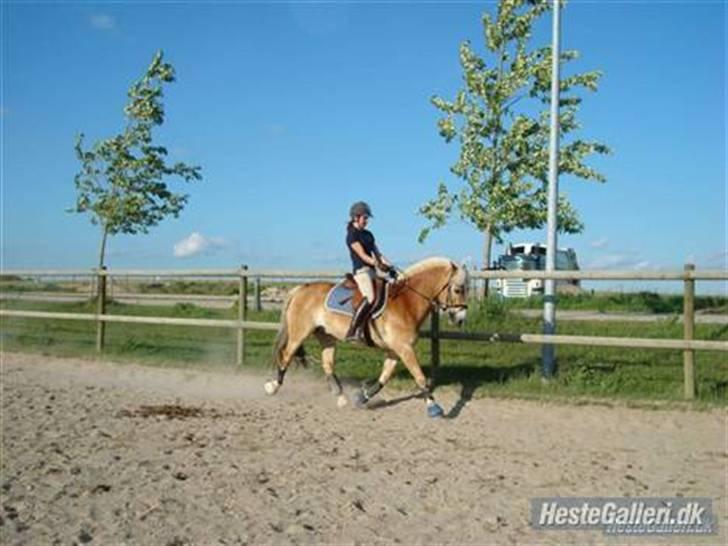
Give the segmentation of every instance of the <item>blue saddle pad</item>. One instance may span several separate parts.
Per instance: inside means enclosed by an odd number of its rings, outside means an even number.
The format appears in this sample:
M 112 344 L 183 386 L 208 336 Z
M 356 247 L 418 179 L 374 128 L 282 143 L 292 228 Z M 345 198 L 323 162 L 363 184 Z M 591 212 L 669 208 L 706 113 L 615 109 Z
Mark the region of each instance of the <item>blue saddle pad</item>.
M 345 282 L 343 279 L 332 287 L 327 296 L 325 306 L 329 311 L 353 317 L 354 311 L 352 302 L 352 298 L 354 291 L 343 286 Z M 371 317 L 376 318 L 381 315 L 386 307 L 387 297 L 388 299 L 389 284 L 385 282 L 384 289 L 383 304 L 379 305 Z

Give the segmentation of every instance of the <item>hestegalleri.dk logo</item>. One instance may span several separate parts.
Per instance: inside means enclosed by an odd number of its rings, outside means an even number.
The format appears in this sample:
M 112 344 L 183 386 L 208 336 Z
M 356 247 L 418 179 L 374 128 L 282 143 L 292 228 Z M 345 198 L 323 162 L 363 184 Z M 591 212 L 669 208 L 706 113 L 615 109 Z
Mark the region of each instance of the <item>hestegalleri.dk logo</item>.
M 607 534 L 639 535 L 696 534 L 712 534 L 717 532 L 717 527 L 712 510 L 712 500 L 707 498 L 667 498 L 585 497 L 543 497 L 531 499 L 531 526 L 536 529 L 549 530 L 600 530 Z

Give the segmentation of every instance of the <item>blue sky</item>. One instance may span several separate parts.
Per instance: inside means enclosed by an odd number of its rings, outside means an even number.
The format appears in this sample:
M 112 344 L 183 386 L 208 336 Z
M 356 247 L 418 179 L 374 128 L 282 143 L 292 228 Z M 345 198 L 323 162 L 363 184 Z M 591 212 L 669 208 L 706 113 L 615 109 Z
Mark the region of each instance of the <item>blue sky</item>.
M 482 236 L 456 219 L 421 245 L 415 239 L 426 221 L 414 213 L 433 194 L 440 179 L 457 189 L 460 183 L 448 172 L 457 152 L 436 134 L 437 111 L 428 100 L 434 93 L 451 98 L 462 83 L 457 48 L 467 38 L 482 52 L 480 14 L 495 9 L 495 3 L 284 3 L 2 2 L 2 258 L 4 267 L 85 268 L 95 265 L 100 233 L 85 217 L 64 212 L 74 201 L 74 135 L 83 131 L 91 142 L 120 131 L 127 88 L 143 71 L 158 48 L 176 68 L 178 80 L 165 91 L 166 122 L 156 135 L 173 158 L 202 166 L 204 181 L 188 188 L 191 201 L 178 219 L 166 220 L 147 235 L 114 237 L 109 244 L 107 261 L 111 268 L 234 267 L 347 268 L 349 263 L 342 235 L 350 203 L 365 198 L 376 211 L 371 228 L 388 257 L 402 264 L 436 253 L 481 262 Z M 560 237 L 560 246 L 575 247 L 583 268 L 678 269 L 688 260 L 707 268 L 726 268 L 726 5 L 722 1 L 572 1 L 563 12 L 563 47 L 582 51 L 574 70 L 599 69 L 605 73 L 598 93 L 587 96 L 580 113 L 584 136 L 608 143 L 615 154 L 590 162 L 609 178 L 605 185 L 562 177 L 561 186 L 583 216 L 587 228 L 581 235 Z M 534 45 L 550 41 L 550 15 L 535 28 Z M 513 233 L 507 241 L 545 240 L 545 231 Z

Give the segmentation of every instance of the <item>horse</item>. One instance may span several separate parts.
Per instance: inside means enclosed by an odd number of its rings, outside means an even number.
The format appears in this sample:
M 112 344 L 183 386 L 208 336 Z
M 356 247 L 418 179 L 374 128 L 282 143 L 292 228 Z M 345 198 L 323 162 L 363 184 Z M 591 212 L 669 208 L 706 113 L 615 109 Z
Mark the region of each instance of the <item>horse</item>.
M 468 272 L 466 268 L 447 258 L 437 257 L 426 259 L 408 267 L 390 289 L 386 308 L 378 317 L 370 321 L 371 339 L 375 346 L 385 351 L 386 355 L 380 376 L 376 381 L 362 386 L 355 396 L 356 407 L 363 407 L 379 392 L 392 376 L 398 361 L 402 361 L 412 376 L 426 402 L 427 414 L 432 417 L 442 416 L 444 412 L 434 399 L 431 385 L 427 380 L 418 361 L 414 348 L 422 324 L 431 312 L 446 312 L 451 323 L 462 325 L 467 315 Z M 322 346 L 321 362 L 328 383 L 340 407 L 344 407 L 348 402 L 335 371 L 335 352 L 337 342 L 345 338 L 350 322 L 350 317 L 329 311 L 324 304 L 334 284 L 330 282 L 311 282 L 296 287 L 290 292 L 282 309 L 280 325 L 274 347 L 273 358 L 278 376 L 265 384 L 266 393 L 273 396 L 283 383 L 289 364 L 293 361 L 305 365 L 307 359 L 302 343 L 313 334 Z

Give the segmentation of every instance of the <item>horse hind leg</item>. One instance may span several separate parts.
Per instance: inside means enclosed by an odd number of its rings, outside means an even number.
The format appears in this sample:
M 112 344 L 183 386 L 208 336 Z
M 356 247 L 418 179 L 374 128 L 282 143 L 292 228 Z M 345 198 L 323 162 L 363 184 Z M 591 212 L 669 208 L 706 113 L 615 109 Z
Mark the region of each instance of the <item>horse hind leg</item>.
M 272 395 L 276 394 L 282 385 L 285 376 L 286 368 L 277 368 L 277 378 L 267 381 L 264 385 L 264 389 L 267 395 Z
M 341 383 L 335 373 L 335 360 L 336 338 L 323 332 L 317 330 L 315 333 L 322 347 L 322 367 L 324 371 L 330 391 L 337 397 L 337 407 L 342 408 L 348 405 L 348 400 L 343 391 Z
M 274 349 L 274 360 L 277 371 L 277 377 L 266 382 L 264 386 L 265 392 L 270 395 L 276 394 L 282 385 L 289 365 L 294 361 L 298 364 L 305 367 L 307 363 L 305 350 L 303 344 L 305 340 L 311 333 L 313 329 L 310 325 L 297 325 L 293 326 L 288 319 L 289 308 L 284 309 L 284 317 L 276 341 Z
M 298 347 L 291 351 L 286 352 L 280 359 L 276 368 L 277 372 L 277 377 L 266 382 L 264 386 L 265 392 L 270 395 L 275 395 L 283 384 L 286 373 L 291 362 L 295 361 L 298 365 L 307 366 L 306 353 L 301 341 L 301 343 Z
M 356 405 L 360 408 L 364 407 L 387 383 L 391 378 L 398 362 L 395 353 L 389 353 L 386 358 L 383 365 L 381 374 L 377 380 L 369 383 L 365 383 L 356 394 Z

